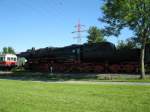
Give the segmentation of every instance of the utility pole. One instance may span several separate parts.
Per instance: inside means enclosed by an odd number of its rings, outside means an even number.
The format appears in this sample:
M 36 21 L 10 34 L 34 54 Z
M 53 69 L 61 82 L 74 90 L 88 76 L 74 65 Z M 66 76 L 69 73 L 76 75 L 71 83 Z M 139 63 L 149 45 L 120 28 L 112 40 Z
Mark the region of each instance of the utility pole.
M 73 33 L 77 33 L 77 37 L 73 37 L 77 39 L 77 43 L 80 44 L 82 43 L 81 37 L 81 33 L 87 31 L 82 29 L 84 27 L 86 27 L 84 25 L 80 24 L 80 20 L 79 20 L 77 25 L 75 25 L 75 28 L 77 28 L 77 30 L 72 32 Z

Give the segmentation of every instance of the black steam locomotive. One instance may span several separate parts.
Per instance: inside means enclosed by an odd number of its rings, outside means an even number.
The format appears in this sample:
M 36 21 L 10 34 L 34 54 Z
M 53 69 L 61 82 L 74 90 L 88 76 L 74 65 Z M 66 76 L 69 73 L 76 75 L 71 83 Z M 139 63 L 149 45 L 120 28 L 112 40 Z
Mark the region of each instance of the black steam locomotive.
M 103 72 L 120 73 L 122 72 L 127 73 L 132 73 L 139 72 L 139 71 L 140 49 L 119 49 L 121 50 L 116 49 L 115 45 L 109 42 L 103 42 L 99 43 L 88 44 L 78 45 L 74 45 L 63 47 L 58 48 L 56 47 L 50 47 L 34 50 L 36 49 L 33 49 L 29 51 L 18 54 L 19 57 L 24 57 L 28 60 L 26 64 L 26 68 L 30 70 L 39 71 L 43 71 L 64 72 L 88 72 L 105 73 Z M 146 48 L 146 53 L 145 60 L 146 66 L 148 66 L 150 62 L 150 48 L 148 45 Z

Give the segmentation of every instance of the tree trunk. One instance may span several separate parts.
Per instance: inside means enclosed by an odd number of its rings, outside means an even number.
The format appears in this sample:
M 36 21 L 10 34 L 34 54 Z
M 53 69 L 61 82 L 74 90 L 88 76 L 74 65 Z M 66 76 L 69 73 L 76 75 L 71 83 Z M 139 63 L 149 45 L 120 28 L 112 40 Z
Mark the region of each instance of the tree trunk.
M 140 62 L 141 66 L 141 77 L 139 78 L 144 79 L 145 79 L 145 68 L 144 64 L 145 50 L 145 43 L 143 43 L 143 45 L 141 47 L 141 60 L 140 58 L 141 64 Z

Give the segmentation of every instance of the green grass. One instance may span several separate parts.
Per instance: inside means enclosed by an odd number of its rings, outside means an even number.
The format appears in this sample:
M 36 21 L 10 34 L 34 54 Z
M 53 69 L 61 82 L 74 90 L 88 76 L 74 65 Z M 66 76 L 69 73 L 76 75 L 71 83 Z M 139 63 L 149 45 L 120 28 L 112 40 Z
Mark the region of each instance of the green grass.
M 150 110 L 150 86 L 138 86 L 132 85 L 134 86 L 122 85 L 108 85 L 86 84 L 74 84 L 54 83 L 36 82 L 26 81 L 4 80 L 0 80 L 0 112 L 149 112 Z

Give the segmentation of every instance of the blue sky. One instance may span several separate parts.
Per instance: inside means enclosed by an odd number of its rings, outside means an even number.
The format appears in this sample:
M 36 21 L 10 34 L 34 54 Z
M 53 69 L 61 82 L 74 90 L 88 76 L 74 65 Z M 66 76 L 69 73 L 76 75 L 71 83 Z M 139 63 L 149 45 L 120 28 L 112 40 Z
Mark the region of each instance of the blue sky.
M 85 25 L 84 29 L 86 30 L 87 29 L 91 26 L 96 26 L 100 28 L 101 28 L 105 25 L 99 21 L 98 20 L 99 17 L 102 17 L 102 12 L 100 8 L 103 4 L 102 0 L 0 0 L 0 49 L 1 49 L 5 46 L 11 46 L 18 52 L 24 51 L 32 47 L 39 48 L 51 46 L 64 46 L 74 44 L 78 43 L 77 42 L 73 37 L 77 36 L 75 35 L 77 34 L 72 34 L 71 32 L 76 30 L 74 26 L 76 25 L 80 18 L 81 24 Z M 133 34 L 127 29 L 126 29 L 122 31 L 121 35 L 117 38 L 116 37 L 108 38 L 108 41 L 115 43 L 119 40 L 123 40 L 129 37 Z M 87 33 L 86 32 L 82 34 L 82 43 L 87 41 L 86 40 Z

